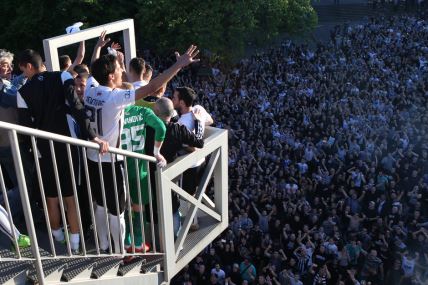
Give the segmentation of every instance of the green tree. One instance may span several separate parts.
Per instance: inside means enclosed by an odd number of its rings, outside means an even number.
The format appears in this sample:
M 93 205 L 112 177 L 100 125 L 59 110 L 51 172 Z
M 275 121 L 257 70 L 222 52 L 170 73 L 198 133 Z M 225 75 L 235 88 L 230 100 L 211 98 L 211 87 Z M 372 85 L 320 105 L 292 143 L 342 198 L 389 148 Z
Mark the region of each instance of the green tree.
M 1 47 L 17 52 L 26 48 L 31 48 L 42 51 L 42 40 L 51 37 L 65 33 L 64 28 L 74 22 L 81 21 L 85 23 L 85 27 L 91 27 L 126 18 L 134 18 L 136 23 L 137 48 L 151 48 L 158 52 L 171 54 L 173 50 L 183 50 L 190 44 L 195 43 L 202 49 L 225 58 L 235 58 L 241 56 L 247 43 L 254 42 L 259 45 L 263 45 L 283 32 L 291 33 L 313 28 L 317 21 L 316 13 L 310 4 L 310 0 L 173 0 L 36 0 L 17 1 L 13 0 L 2 0 L 0 7 L 0 24 L 4 29 L 0 35 Z
M 65 28 L 75 22 L 83 21 L 86 27 L 91 27 L 118 20 L 125 18 L 133 17 L 137 11 L 135 1 L 119 0 L 28 0 L 23 1 L 7 0 L 2 0 L 0 8 L 0 25 L 4 27 L 0 37 L 1 47 L 17 52 L 27 48 L 31 48 L 43 52 L 42 40 L 44 39 L 60 35 L 65 33 Z
M 170 52 L 174 49 L 182 49 L 192 43 L 197 43 L 201 49 L 210 51 L 227 58 L 231 58 L 242 55 L 245 46 L 248 41 L 256 41 L 257 44 L 261 45 L 275 37 L 281 32 L 299 32 L 305 29 L 312 29 L 317 23 L 316 13 L 310 4 L 309 0 L 207 0 L 203 1 L 191 0 L 187 1 L 171 0 L 138 0 L 139 11 L 136 18 L 140 29 L 139 37 L 144 46 L 148 46 L 162 52 Z

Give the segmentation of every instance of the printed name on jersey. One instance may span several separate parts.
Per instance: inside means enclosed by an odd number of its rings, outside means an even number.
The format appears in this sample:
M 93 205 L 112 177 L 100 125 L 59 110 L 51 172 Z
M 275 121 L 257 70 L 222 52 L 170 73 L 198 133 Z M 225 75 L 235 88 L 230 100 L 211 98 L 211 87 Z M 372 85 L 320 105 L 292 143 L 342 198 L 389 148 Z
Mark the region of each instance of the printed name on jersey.
M 124 125 L 125 124 L 134 123 L 139 121 L 143 121 L 144 120 L 144 116 L 141 114 L 131 116 L 127 116 L 127 112 L 125 115 Z
M 105 102 L 104 100 L 100 100 L 92 98 L 91 97 L 87 96 L 85 100 L 86 102 L 87 103 L 94 106 L 103 106 Z

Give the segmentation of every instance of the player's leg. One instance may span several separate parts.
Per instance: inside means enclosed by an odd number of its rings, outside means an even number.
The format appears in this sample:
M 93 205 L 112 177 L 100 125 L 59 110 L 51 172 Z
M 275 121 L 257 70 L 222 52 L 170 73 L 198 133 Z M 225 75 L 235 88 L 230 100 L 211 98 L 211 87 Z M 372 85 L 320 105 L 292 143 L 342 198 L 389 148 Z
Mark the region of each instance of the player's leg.
M 90 181 L 91 189 L 93 195 L 96 202 L 95 215 L 95 220 L 100 249 L 103 251 L 107 251 L 109 246 L 108 235 L 109 235 L 108 228 L 108 217 L 106 214 L 106 210 L 103 203 L 101 185 L 99 171 L 98 167 L 98 163 L 88 160 L 88 168 L 90 177 Z
M 109 223 L 111 236 L 113 237 L 115 252 L 118 253 L 124 252 L 125 228 L 125 219 L 124 215 L 125 203 L 126 198 L 123 180 L 123 162 L 116 162 L 114 165 L 116 174 L 115 181 L 113 175 L 109 177 L 105 177 L 106 193 L 110 193 L 114 198 L 107 199 L 107 205 L 109 213 Z M 108 162 L 110 173 L 112 173 L 111 164 Z M 117 195 L 116 197 L 115 192 L 114 185 L 116 182 Z M 117 209 L 116 203 L 118 203 L 119 209 Z M 107 173 L 107 169 L 105 169 L 104 173 Z
M 70 229 L 70 239 L 71 247 L 73 251 L 78 251 L 80 246 L 80 237 L 78 219 L 77 210 L 75 201 L 74 196 L 70 196 L 68 197 L 64 197 L 64 201 L 67 209 L 67 218 L 69 223 Z

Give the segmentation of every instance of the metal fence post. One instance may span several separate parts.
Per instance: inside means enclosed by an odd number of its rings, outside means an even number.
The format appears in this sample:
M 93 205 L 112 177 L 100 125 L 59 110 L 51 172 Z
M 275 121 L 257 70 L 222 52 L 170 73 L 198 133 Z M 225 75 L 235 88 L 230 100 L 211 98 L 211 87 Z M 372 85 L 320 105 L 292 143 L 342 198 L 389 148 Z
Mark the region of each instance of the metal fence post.
M 44 285 L 45 283 L 43 270 L 42 263 L 39 251 L 36 232 L 35 229 L 27 188 L 25 176 L 22 163 L 18 139 L 17 132 L 14 130 L 9 131 L 9 136 L 11 149 L 13 156 L 14 164 L 17 177 L 21 200 L 26 223 L 27 230 L 31 240 L 31 246 L 32 252 L 34 259 L 34 264 L 37 274 L 39 284 Z
M 217 138 L 221 141 L 220 154 L 220 158 L 215 168 L 214 173 L 214 198 L 216 211 L 221 214 L 222 220 L 222 224 L 225 229 L 228 225 L 228 142 L 228 138 L 227 131 Z
M 174 240 L 172 212 L 172 205 L 170 181 L 169 181 L 163 177 L 161 168 L 157 167 L 156 176 L 156 182 L 157 200 L 160 217 L 159 224 L 159 231 L 161 250 L 165 255 L 164 260 L 164 280 L 169 283 L 176 272 L 175 271 L 176 256 L 175 251 Z

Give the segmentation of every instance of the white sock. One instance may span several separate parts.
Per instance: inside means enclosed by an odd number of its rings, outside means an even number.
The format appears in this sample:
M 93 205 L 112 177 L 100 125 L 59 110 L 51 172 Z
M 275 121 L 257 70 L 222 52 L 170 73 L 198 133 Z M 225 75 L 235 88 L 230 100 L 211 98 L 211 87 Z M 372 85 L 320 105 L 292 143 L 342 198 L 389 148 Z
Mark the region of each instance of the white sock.
M 74 251 L 75 250 L 79 249 L 80 243 L 80 235 L 78 233 L 76 234 L 71 233 L 70 235 L 71 247 Z
M 12 229 L 15 233 L 16 238 L 18 239 L 20 235 L 20 233 L 16 227 L 12 224 L 11 226 L 10 224 L 7 211 L 0 205 L 0 230 L 6 234 L 11 240 L 13 240 L 13 236 L 12 231 Z
M 60 228 L 58 229 L 52 229 L 52 235 L 54 236 L 55 240 L 60 242 L 64 240 L 65 239 L 63 230 Z
M 120 217 L 120 222 L 118 221 L 118 217 L 114 215 L 110 214 L 109 215 L 110 229 L 114 242 L 115 253 L 119 253 L 124 252 L 125 227 L 125 223 L 124 214 L 123 212 L 119 217 Z
M 108 238 L 107 223 L 107 216 L 106 216 L 104 207 L 100 206 L 97 205 L 95 212 L 95 218 L 98 237 L 100 249 L 103 250 L 107 250 L 109 246 Z

